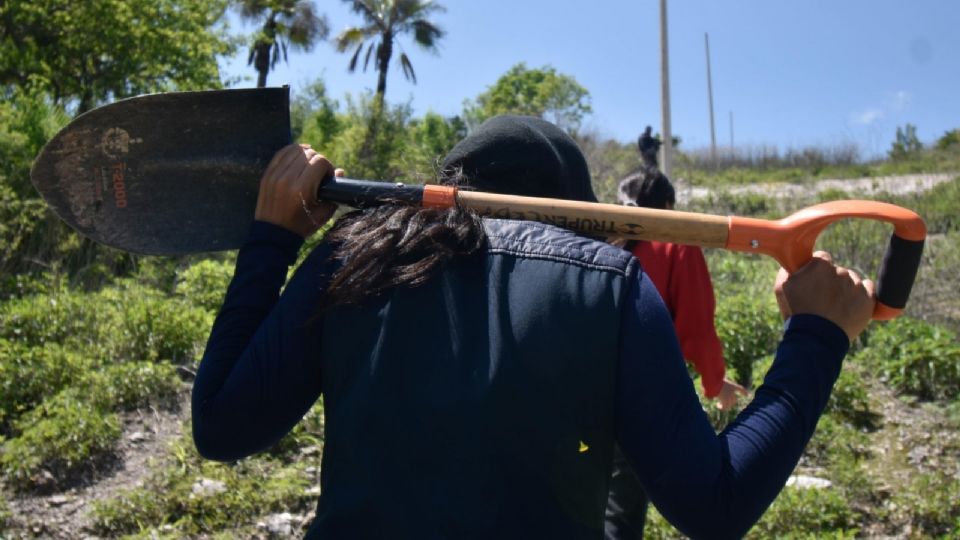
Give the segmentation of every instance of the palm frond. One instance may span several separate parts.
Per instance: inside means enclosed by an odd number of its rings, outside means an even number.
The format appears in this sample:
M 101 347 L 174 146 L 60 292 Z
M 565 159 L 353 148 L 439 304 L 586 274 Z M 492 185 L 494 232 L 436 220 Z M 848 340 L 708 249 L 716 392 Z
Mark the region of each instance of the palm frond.
M 356 27 L 350 27 L 341 32 L 335 39 L 336 47 L 338 52 L 344 52 L 358 43 L 362 43 L 366 38 L 367 34 L 364 28 Z
M 419 19 L 411 22 L 414 34 L 414 41 L 423 48 L 430 49 L 434 49 L 438 40 L 444 36 L 444 31 L 429 21 L 423 19 Z
M 415 19 L 422 19 L 436 13 L 443 13 L 447 11 L 445 7 L 430 0 L 398 0 L 398 13 L 401 18 L 406 20 Z
M 348 71 L 353 72 L 355 71 L 358 59 L 359 56 L 363 48 L 364 44 L 362 41 L 357 47 L 348 65 Z
M 364 62 L 364 71 L 366 71 L 368 66 L 371 55 L 374 50 L 374 48 L 372 44 L 368 47 Z M 379 47 L 377 49 L 379 52 Z
M 406 78 L 416 84 L 416 76 L 412 64 L 409 59 L 405 53 L 401 53 L 400 59 L 402 70 Z
M 374 26 L 375 26 L 382 32 L 386 30 L 388 26 L 385 20 L 383 12 L 385 7 L 382 1 L 374 0 L 343 0 L 351 3 L 351 7 L 354 12 L 362 16 Z
M 271 68 L 275 67 L 279 60 L 280 54 L 280 47 L 276 42 L 272 48 L 272 56 L 270 64 Z
M 262 19 L 266 13 L 271 10 L 271 8 L 266 0 L 243 0 L 239 2 L 238 1 L 239 13 L 242 19 L 249 21 L 258 21 Z
M 316 42 L 328 37 L 330 28 L 328 19 L 324 16 L 317 15 L 311 2 L 301 1 L 297 2 L 294 10 L 283 14 L 282 19 L 286 25 L 290 44 L 296 48 L 309 51 Z

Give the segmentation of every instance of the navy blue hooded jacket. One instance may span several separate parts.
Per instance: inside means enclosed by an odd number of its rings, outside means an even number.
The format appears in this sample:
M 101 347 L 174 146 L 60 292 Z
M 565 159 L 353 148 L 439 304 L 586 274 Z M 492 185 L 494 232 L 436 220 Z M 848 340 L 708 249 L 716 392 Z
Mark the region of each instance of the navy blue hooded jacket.
M 545 225 L 488 219 L 486 250 L 454 261 L 421 287 L 396 289 L 363 307 L 337 307 L 318 318 L 315 309 L 334 264 L 328 261 L 329 246 L 322 244 L 305 260 L 280 297 L 279 290 L 303 240 L 275 226 L 255 222 L 200 365 L 193 393 L 193 436 L 202 455 L 224 461 L 239 459 L 272 446 L 323 394 L 326 424 L 320 499 L 310 538 L 601 538 L 613 441 L 619 443 L 657 508 L 684 533 L 696 537 L 728 538 L 743 535 L 778 493 L 796 463 L 824 407 L 849 342 L 834 324 L 810 315 L 791 318 L 773 367 L 750 405 L 724 433 L 716 436 L 700 406 L 673 334 L 671 321 L 655 290 L 627 252 Z

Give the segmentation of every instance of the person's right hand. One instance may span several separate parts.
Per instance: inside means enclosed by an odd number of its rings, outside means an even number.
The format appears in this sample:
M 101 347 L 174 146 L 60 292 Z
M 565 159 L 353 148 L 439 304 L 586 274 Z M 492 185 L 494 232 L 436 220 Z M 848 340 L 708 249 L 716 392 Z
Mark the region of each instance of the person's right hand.
M 330 162 L 307 145 L 291 144 L 278 151 L 268 166 L 261 179 L 255 215 L 255 219 L 279 225 L 304 237 L 308 236 L 320 228 L 333 214 L 336 209 L 336 204 L 316 200 L 317 191 L 323 180 L 335 174 L 334 168 Z M 337 175 L 343 175 L 338 169 Z
M 831 257 L 827 252 L 815 252 L 812 260 L 791 275 L 781 268 L 774 287 L 781 313 L 785 319 L 795 314 L 816 314 L 838 325 L 852 341 L 865 329 L 871 319 L 875 303 L 875 285 L 870 279 L 862 279 L 856 272 L 833 264 Z

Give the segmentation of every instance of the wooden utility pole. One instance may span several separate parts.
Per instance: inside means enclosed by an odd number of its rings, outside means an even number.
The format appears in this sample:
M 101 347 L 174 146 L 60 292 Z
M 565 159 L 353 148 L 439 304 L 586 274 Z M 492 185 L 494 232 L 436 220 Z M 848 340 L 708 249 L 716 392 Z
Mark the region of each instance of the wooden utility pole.
M 672 165 L 671 161 L 672 155 L 672 138 L 670 117 L 669 65 L 667 22 L 667 9 L 666 0 L 660 0 L 660 23 L 661 53 L 661 81 L 662 135 L 662 171 L 669 179 L 672 175 Z
M 711 156 L 712 166 L 716 169 L 717 163 L 716 141 L 713 102 L 711 67 L 710 55 L 709 38 L 707 33 L 705 33 L 705 47 L 706 59 L 707 81 L 711 140 Z
M 731 109 L 729 112 L 730 142 L 731 153 L 735 152 L 734 151 L 734 117 L 733 112 Z

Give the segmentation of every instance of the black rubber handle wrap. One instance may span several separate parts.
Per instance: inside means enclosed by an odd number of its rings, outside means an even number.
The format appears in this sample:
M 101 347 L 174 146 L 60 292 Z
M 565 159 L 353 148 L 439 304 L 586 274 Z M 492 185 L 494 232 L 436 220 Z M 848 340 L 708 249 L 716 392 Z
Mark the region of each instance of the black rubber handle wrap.
M 390 201 L 409 203 L 418 206 L 422 204 L 423 196 L 423 186 L 397 183 L 339 178 L 330 178 L 323 183 L 316 194 L 318 199 L 347 205 L 356 208 L 365 208 L 378 205 Z
M 902 309 L 906 306 L 921 260 L 924 244 L 924 240 L 916 241 L 905 240 L 893 234 L 891 238 L 879 272 L 877 284 L 877 300 L 890 308 Z

